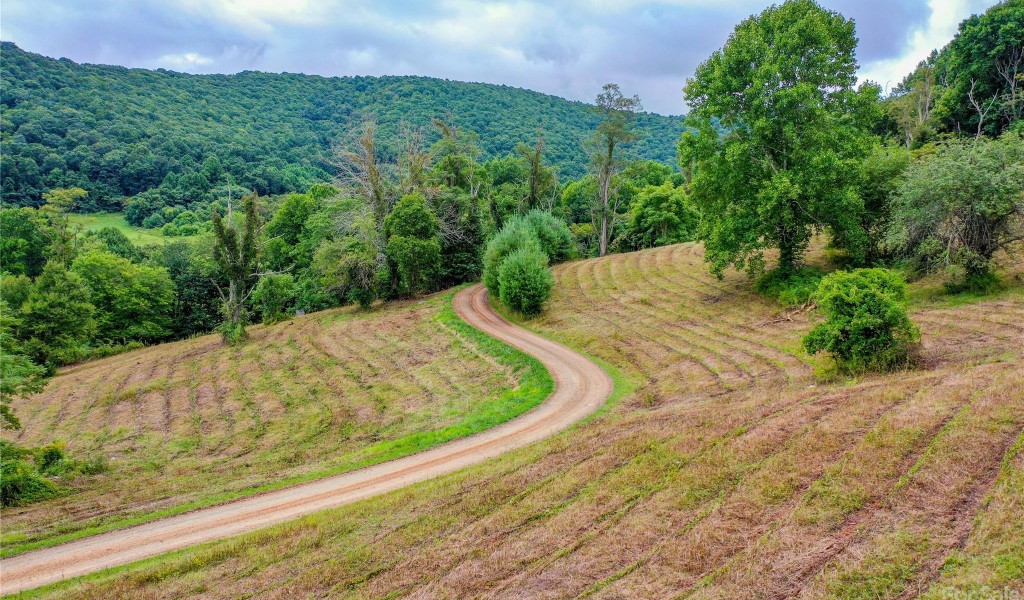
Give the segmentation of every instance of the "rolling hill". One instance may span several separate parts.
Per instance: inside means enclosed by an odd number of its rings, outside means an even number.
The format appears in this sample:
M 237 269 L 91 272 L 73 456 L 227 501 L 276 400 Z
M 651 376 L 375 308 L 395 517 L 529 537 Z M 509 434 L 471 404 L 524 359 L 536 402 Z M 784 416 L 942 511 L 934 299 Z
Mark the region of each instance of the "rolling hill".
M 555 266 L 556 285 L 548 312 L 527 326 L 611 365 L 624 396 L 598 417 L 557 436 L 476 467 L 284 525 L 182 551 L 128 568 L 47 589 L 48 596 L 74 598 L 211 596 L 316 597 L 686 597 L 855 598 L 976 593 L 992 590 L 1024 591 L 1024 537 L 1019 500 L 1024 491 L 1024 354 L 1024 302 L 1018 274 L 1009 290 L 984 298 L 947 298 L 915 283 L 912 317 L 923 329 L 922 366 L 918 370 L 821 383 L 799 342 L 809 325 L 807 312 L 784 311 L 750 291 L 749 281 L 733 272 L 720 282 L 706 273 L 700 245 L 684 244 Z M 64 402 L 52 401 L 45 414 L 58 414 Z
M 584 147 L 599 119 L 586 104 L 513 87 L 408 76 L 370 77 L 333 77 L 245 72 L 234 75 L 200 75 L 77 63 L 26 52 L 8 41 L 0 44 L 0 75 L 4 82 L 0 140 L 3 146 L 2 200 L 9 205 L 39 205 L 42 192 L 55 187 L 79 186 L 90 192 L 88 209 L 118 211 L 121 199 L 162 185 L 171 173 L 175 189 L 192 189 L 193 184 L 176 180 L 210 172 L 206 159 L 218 157 L 217 178 L 222 182 L 220 170 L 232 175 L 234 182 L 265 195 L 304 190 L 312 183 L 328 179 L 333 171 L 327 161 L 331 141 L 357 127 L 368 117 L 376 117 L 381 129 L 380 145 L 385 153 L 396 152 L 396 137 L 401 123 L 429 129 L 432 117 L 452 118 L 455 123 L 478 134 L 484 158 L 502 156 L 514 150 L 518 143 L 534 143 L 539 130 L 545 135 L 546 158 L 568 177 L 581 176 L 588 162 Z M 674 164 L 683 118 L 644 114 L 637 121 L 641 138 L 634 146 L 635 156 Z
M 537 405 L 551 390 L 551 381 L 540 364 L 465 325 L 453 315 L 448 292 L 414 303 L 398 303 L 369 313 L 343 309 L 322 312 L 277 325 L 253 328 L 253 339 L 242 348 L 227 348 L 215 334 L 152 347 L 67 368 L 50 382 L 43 393 L 18 406 L 24 429 L 4 435 L 30 447 L 61 441 L 78 456 L 101 457 L 109 466 L 103 474 L 61 482 L 67 493 L 56 499 L 4 510 L 3 554 L 168 515 L 404 456 L 499 424 Z

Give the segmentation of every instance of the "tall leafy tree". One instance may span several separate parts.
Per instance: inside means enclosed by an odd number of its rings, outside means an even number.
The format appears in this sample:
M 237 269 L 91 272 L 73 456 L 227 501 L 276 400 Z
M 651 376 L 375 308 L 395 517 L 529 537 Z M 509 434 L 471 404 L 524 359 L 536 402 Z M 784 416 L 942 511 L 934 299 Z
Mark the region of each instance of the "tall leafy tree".
M 89 340 L 96 331 L 95 309 L 90 300 L 90 290 L 82 278 L 58 262 L 49 262 L 36 281 L 18 316 L 21 324 L 17 327 L 18 338 L 24 341 L 25 352 L 35 363 L 45 365 L 49 371 L 76 359 L 78 347 Z
M 997 140 L 981 139 L 968 142 L 954 141 L 940 147 L 932 157 L 912 163 L 892 202 L 887 239 L 888 245 L 899 254 L 911 259 L 923 270 L 945 271 L 950 288 L 983 287 L 991 283 L 989 272 L 991 259 L 998 250 L 1010 247 L 1024 238 L 1024 139 L 1014 133 L 1007 133 Z
M 130 340 L 156 341 L 166 337 L 171 333 L 171 317 L 175 295 L 174 284 L 165 268 L 134 264 L 126 259 L 106 251 L 93 250 L 78 256 L 72 264 L 72 271 L 80 275 L 89 287 L 91 303 L 96 307 L 97 336 L 105 340 L 124 343 Z
M 700 65 L 683 90 L 691 109 L 687 122 L 695 130 L 684 132 L 680 145 L 680 163 L 685 168 L 693 166 L 692 197 L 704 217 L 697 236 L 704 241 L 711 270 L 719 275 L 730 265 L 755 272 L 763 269 L 765 248 L 779 248 L 779 268 L 790 273 L 797 266 L 815 229 L 830 229 L 856 247 L 867 245 L 864 236 L 855 236 L 862 204 L 857 192 L 858 165 L 868 148 L 864 116 L 878 88 L 864 88 L 862 95 L 855 89 L 856 71 L 854 22 L 810 0 L 790 0 L 740 22 L 724 47 Z
M 45 251 L 48 239 L 44 232 L 45 223 L 35 209 L 25 207 L 0 209 L 0 268 L 0 272 L 14 275 L 39 276 L 46 262 Z
M 365 308 L 370 307 L 374 301 L 380 297 L 390 275 L 387 258 L 383 251 L 382 234 L 371 211 L 348 206 L 335 222 L 342 224 L 340 240 L 325 235 L 316 247 L 307 275 L 308 279 L 299 282 L 297 304 L 302 309 L 322 309 L 343 301 L 354 302 Z M 314 293 L 310 288 L 318 290 Z
M 212 260 L 212 240 L 202 238 L 194 242 L 177 241 L 166 244 L 159 248 L 156 258 L 161 266 L 167 269 L 173 283 L 175 295 L 171 315 L 171 321 L 175 337 L 182 338 L 214 330 L 221 321 L 221 313 L 222 307 L 218 287 L 227 284 L 221 278 L 218 267 Z
M 594 136 L 591 166 L 598 185 L 598 196 L 592 211 L 592 215 L 598 234 L 599 255 L 604 256 L 607 252 L 614 221 L 618 214 L 618 195 L 615 189 L 615 177 L 626 164 L 623 154 L 623 147 L 636 140 L 637 135 L 633 127 L 636 113 L 643 109 L 638 96 L 627 97 L 623 95 L 617 83 L 604 84 L 601 93 L 597 96 L 594 109 L 601 119 Z
M 1013 126 L 1024 114 L 1024 0 L 1009 0 L 998 4 L 983 14 L 971 16 L 960 24 L 957 35 L 943 51 L 939 61 L 948 79 L 949 88 L 939 102 L 938 111 L 949 130 L 977 135 L 986 134 L 997 135 Z
M 396 293 L 400 296 L 406 296 L 427 292 L 436 284 L 435 280 L 440 267 L 441 246 L 439 240 L 440 227 L 437 218 L 427 205 L 422 195 L 414 194 L 403 197 L 388 216 L 385 222 L 385 231 L 387 238 L 386 253 L 393 266 L 393 274 Z
M 225 336 L 228 341 L 238 341 L 245 338 L 244 306 L 259 279 L 259 263 L 261 251 L 259 239 L 262 227 L 262 220 L 256 208 L 256 196 L 250 195 L 243 200 L 244 211 L 241 224 L 235 220 L 229 208 L 226 221 L 216 210 L 212 216 L 215 244 L 213 250 L 213 256 L 223 277 L 227 282 L 227 290 L 220 289 L 226 319 L 225 328 Z
M 670 181 L 658 186 L 647 186 L 640 191 L 630 207 L 629 219 L 625 235 L 619 238 L 626 247 L 633 250 L 682 242 L 692 239 L 692 234 L 699 217 L 688 204 L 684 186 L 674 187 Z
M 70 214 L 75 208 L 79 201 L 88 196 L 87 190 L 77 188 L 55 189 L 42 194 L 45 202 L 40 211 L 46 218 L 48 225 L 43 230 L 49 239 L 49 259 L 68 266 L 74 257 L 76 249 L 76 240 L 80 230 L 70 222 Z

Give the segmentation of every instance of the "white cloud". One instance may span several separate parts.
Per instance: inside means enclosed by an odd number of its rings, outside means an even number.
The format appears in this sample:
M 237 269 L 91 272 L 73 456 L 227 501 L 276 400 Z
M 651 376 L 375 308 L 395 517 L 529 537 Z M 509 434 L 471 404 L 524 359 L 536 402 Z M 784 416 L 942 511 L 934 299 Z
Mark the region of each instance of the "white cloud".
M 185 53 L 164 55 L 154 60 L 155 66 L 175 70 L 189 71 L 213 63 L 213 59 L 194 52 L 187 52 Z

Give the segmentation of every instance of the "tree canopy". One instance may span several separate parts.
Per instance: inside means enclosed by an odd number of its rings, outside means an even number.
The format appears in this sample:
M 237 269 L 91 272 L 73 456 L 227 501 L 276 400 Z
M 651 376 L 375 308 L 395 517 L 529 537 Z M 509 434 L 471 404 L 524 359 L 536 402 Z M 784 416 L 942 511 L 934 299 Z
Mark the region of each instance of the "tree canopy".
M 878 88 L 856 90 L 855 23 L 808 0 L 790 0 L 740 22 L 724 47 L 699 66 L 683 91 L 692 109 L 687 124 L 697 130 L 684 133 L 679 147 L 681 167 L 694 169 L 692 198 L 704 216 L 697 236 L 704 241 L 713 272 L 720 273 L 728 266 L 756 271 L 764 267 L 763 249 L 779 248 L 781 269 L 791 270 L 796 266 L 815 229 L 828 229 L 847 240 L 855 230 L 862 207 L 855 185 L 858 166 L 868 147 L 863 130 L 863 113 Z M 848 240 L 855 247 L 866 240 Z
M 236 198 L 251 192 L 267 195 L 304 191 L 317 182 L 331 180 L 330 144 L 373 114 L 379 126 L 378 149 L 384 156 L 397 157 L 401 152 L 403 125 L 424 128 L 426 148 L 442 136 L 429 128 L 435 117 L 455 114 L 459 128 L 478 133 L 483 159 L 507 155 L 521 143 L 532 144 L 543 130 L 545 157 L 567 176 L 581 176 L 587 163 L 583 143 L 600 120 L 585 104 L 508 86 L 458 82 L 424 77 L 332 77 L 246 72 L 233 75 L 200 75 L 75 63 L 67 59 L 55 60 L 22 50 L 8 41 L 0 49 L 0 77 L 5 81 L 0 135 L 4 148 L 0 163 L 2 198 L 6 205 L 39 206 L 44 191 L 79 186 L 90 193 L 80 211 L 117 210 L 124 198 L 131 198 L 150 215 L 155 207 L 222 202 L 230 185 Z M 670 163 L 674 158 L 673 142 L 682 130 L 682 117 L 639 114 L 637 126 L 644 134 L 634 148 L 639 157 Z

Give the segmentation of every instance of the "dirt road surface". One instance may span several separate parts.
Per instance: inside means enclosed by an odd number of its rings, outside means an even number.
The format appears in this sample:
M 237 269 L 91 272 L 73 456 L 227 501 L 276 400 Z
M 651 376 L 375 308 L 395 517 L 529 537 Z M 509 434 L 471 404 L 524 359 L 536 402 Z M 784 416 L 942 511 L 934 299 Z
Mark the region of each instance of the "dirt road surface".
M 461 290 L 453 299 L 455 311 L 467 323 L 539 359 L 555 379 L 555 391 L 541 406 L 503 425 L 401 459 L 132 527 L 96 535 L 50 548 L 29 552 L 0 561 L 0 593 L 10 594 L 194 545 L 256 530 L 314 512 L 351 503 L 458 470 L 553 435 L 594 412 L 610 397 L 613 385 L 609 376 L 591 360 L 554 342 L 511 324 L 493 311 L 481 284 Z

